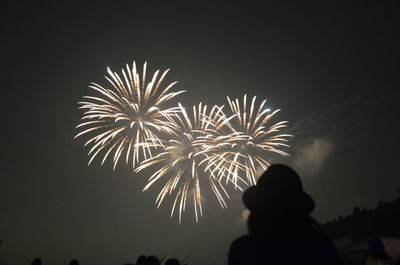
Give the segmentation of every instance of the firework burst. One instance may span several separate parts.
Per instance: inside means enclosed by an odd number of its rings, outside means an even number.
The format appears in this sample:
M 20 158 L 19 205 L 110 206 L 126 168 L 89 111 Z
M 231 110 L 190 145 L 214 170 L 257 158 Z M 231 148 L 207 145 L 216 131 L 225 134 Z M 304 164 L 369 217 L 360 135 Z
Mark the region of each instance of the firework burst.
M 271 118 L 280 111 L 279 109 L 272 112 L 265 107 L 266 99 L 256 108 L 256 96 L 254 96 L 249 105 L 245 94 L 241 105 L 238 99 L 232 100 L 228 97 L 228 101 L 232 115 L 225 124 L 226 133 L 216 137 L 212 145 L 207 146 L 206 150 L 209 155 L 207 159 L 208 167 L 212 169 L 212 173 L 217 173 L 219 181 L 233 182 L 237 188 L 241 184 L 252 185 L 256 184 L 256 170 L 260 167 L 265 171 L 269 165 L 265 157 L 270 152 L 276 153 L 285 156 L 289 154 L 279 149 L 282 147 L 288 147 L 286 138 L 292 136 L 288 134 L 279 133 L 279 131 L 287 126 L 288 121 L 282 121 L 269 125 Z M 244 173 L 245 177 L 241 177 Z
M 229 197 L 227 190 L 229 183 L 240 190 L 242 185 L 252 185 L 256 183 L 256 173 L 258 168 L 266 170 L 269 165 L 267 155 L 273 153 L 288 156 L 281 148 L 288 147 L 286 139 L 292 135 L 279 132 L 287 126 L 287 120 L 270 124 L 272 119 L 280 110 L 271 111 L 265 107 L 266 100 L 256 105 L 256 95 L 248 103 L 246 94 L 242 100 L 231 100 L 228 96 L 229 110 L 228 115 L 224 113 L 223 106 L 215 106 L 208 110 L 207 105 L 199 104 L 189 112 L 179 103 L 177 107 L 166 107 L 166 103 L 184 91 L 170 92 L 177 81 L 164 86 L 163 82 L 169 70 L 164 71 L 161 75 L 159 69 L 146 81 L 147 62 L 143 66 L 142 75 L 138 71 L 134 61 L 131 68 L 128 64 L 119 74 L 108 69 L 105 77 L 109 84 L 108 88 L 92 82 L 89 87 L 98 92 L 99 96 L 84 96 L 84 101 L 78 103 L 81 109 L 85 110 L 81 123 L 76 127 L 82 130 L 75 136 L 90 135 L 84 144 L 90 146 L 88 165 L 98 156 L 102 156 L 101 165 L 110 158 L 114 170 L 122 157 L 127 164 L 131 161 L 135 173 L 148 169 L 154 169 L 143 191 L 147 190 L 157 183 L 162 186 L 155 203 L 159 208 L 168 196 L 172 196 L 171 218 L 177 211 L 180 223 L 187 204 L 193 201 L 196 223 L 203 214 L 202 204 L 204 188 L 212 190 L 222 208 L 227 207 L 226 201 Z
M 175 108 L 165 108 L 165 103 L 184 91 L 170 92 L 171 88 L 178 82 L 173 82 L 166 86 L 161 85 L 169 69 L 165 70 L 160 77 L 158 69 L 147 83 L 146 77 L 147 63 L 144 63 L 142 77 L 138 72 L 135 61 L 131 67 L 127 64 L 121 75 L 108 68 L 106 78 L 110 86 L 107 88 L 93 82 L 88 86 L 100 94 L 100 96 L 83 96 L 86 101 L 78 102 L 80 109 L 86 110 L 81 122 L 76 128 L 84 128 L 75 138 L 88 133 L 94 134 L 84 145 L 93 145 L 87 154 L 90 156 L 89 165 L 99 153 L 104 153 L 102 165 L 113 152 L 113 169 L 124 154 L 127 165 L 131 160 L 133 168 L 143 159 L 152 158 L 152 150 L 163 145 L 159 137 L 161 133 L 171 134 L 172 130 L 166 123 L 170 116 L 175 114 L 179 109 Z
M 179 215 L 179 222 L 181 222 L 182 213 L 185 211 L 188 198 L 192 193 L 196 223 L 202 214 L 202 199 L 201 186 L 204 187 L 204 182 L 208 183 L 216 196 L 221 206 L 225 209 L 226 205 L 224 198 L 229 197 L 226 191 L 210 168 L 206 164 L 209 155 L 207 146 L 214 145 L 215 137 L 224 123 L 225 117 L 221 107 L 215 106 L 207 113 L 207 106 L 200 103 L 197 107 L 193 107 L 193 116 L 189 116 L 185 108 L 179 103 L 180 112 L 175 114 L 170 120 L 168 126 L 173 128 L 172 138 L 165 145 L 165 150 L 157 155 L 142 162 L 135 172 L 139 172 L 148 167 L 158 166 L 158 169 L 153 173 L 143 191 L 148 190 L 153 184 L 159 181 L 164 181 L 163 186 L 156 200 L 157 208 L 161 205 L 167 195 L 175 194 L 175 198 L 173 204 L 171 212 L 171 218 L 176 210 Z

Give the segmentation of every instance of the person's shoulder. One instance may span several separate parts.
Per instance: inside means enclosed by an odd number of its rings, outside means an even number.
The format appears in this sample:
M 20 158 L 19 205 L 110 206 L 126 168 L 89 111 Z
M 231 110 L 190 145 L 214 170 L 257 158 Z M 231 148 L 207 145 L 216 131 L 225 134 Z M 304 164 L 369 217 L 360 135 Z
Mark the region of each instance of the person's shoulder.
M 253 241 L 253 236 L 249 235 L 243 235 L 234 240 L 231 244 L 228 256 L 228 264 L 231 265 L 254 264 L 257 264 L 253 262 L 248 262 L 258 258 L 257 244 Z
M 332 242 L 329 236 L 323 232 L 319 231 L 318 230 L 315 234 L 317 240 L 321 243 L 332 245 Z
M 254 240 L 253 236 L 249 235 L 242 235 L 234 240 L 231 244 L 231 248 L 242 248 L 242 247 L 250 245 Z
M 233 244 L 239 244 L 253 241 L 253 237 L 250 235 L 243 235 L 235 239 L 232 243 Z
M 318 238 L 317 242 L 318 252 L 323 258 L 327 258 L 328 259 L 330 263 L 328 264 L 342 264 L 339 254 L 335 246 L 329 236 L 324 233 L 319 231 L 317 234 L 317 238 Z

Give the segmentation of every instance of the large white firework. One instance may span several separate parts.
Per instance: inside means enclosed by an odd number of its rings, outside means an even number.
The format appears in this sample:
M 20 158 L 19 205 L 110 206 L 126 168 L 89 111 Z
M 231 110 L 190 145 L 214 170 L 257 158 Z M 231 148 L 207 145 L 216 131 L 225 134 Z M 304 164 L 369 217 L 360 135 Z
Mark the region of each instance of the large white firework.
M 141 77 L 134 61 L 131 68 L 127 63 L 126 68 L 122 70 L 120 75 L 108 68 L 105 78 L 110 83 L 108 87 L 93 83 L 88 86 L 98 92 L 100 96 L 84 96 L 85 101 L 79 102 L 80 108 L 86 110 L 81 122 L 76 128 L 84 128 L 75 138 L 85 134 L 91 134 L 90 138 L 86 141 L 85 146 L 90 144 L 91 148 L 88 153 L 90 157 L 89 165 L 99 153 L 104 153 L 101 164 L 103 164 L 113 152 L 113 169 L 120 159 L 124 154 L 127 165 L 130 160 L 134 168 L 141 160 L 154 156 L 151 151 L 158 147 L 162 147 L 162 141 L 159 134 L 168 134 L 172 132 L 166 121 L 179 110 L 175 107 L 165 107 L 167 102 L 184 91 L 171 92 L 172 87 L 178 82 L 173 82 L 165 86 L 162 83 L 169 69 L 165 70 L 159 78 L 159 69 L 155 72 L 150 80 L 146 80 L 147 63 L 144 63 Z
M 241 105 L 238 99 L 232 100 L 228 97 L 228 101 L 231 111 L 229 120 L 226 124 L 225 133 L 216 137 L 212 145 L 207 146 L 207 151 L 209 155 L 207 160 L 208 168 L 213 168 L 212 172 L 217 174 L 220 181 L 225 180 L 226 183 L 234 182 L 235 187 L 239 187 L 243 184 L 252 185 L 256 184 L 256 173 L 258 168 L 267 169 L 269 163 L 266 158 L 270 152 L 275 153 L 285 156 L 289 155 L 280 148 L 287 147 L 287 138 L 293 135 L 282 133 L 279 131 L 287 126 L 288 121 L 282 121 L 269 125 L 270 121 L 280 110 L 272 111 L 265 106 L 267 100 L 263 100 L 257 108 L 256 103 L 256 95 L 252 98 L 251 102 L 247 103 L 247 96 L 245 94 Z
M 161 205 L 167 195 L 175 194 L 171 212 L 171 218 L 176 210 L 179 215 L 179 222 L 181 222 L 182 215 L 186 208 L 187 200 L 188 196 L 192 195 L 196 222 L 202 214 L 202 196 L 201 187 L 210 187 L 216 196 L 222 208 L 228 207 L 225 202 L 225 198 L 229 198 L 228 194 L 225 189 L 221 184 L 217 177 L 207 165 L 207 161 L 209 155 L 207 146 L 214 145 L 215 136 L 219 135 L 221 126 L 226 122 L 226 118 L 222 111 L 222 107 L 214 106 L 208 113 L 207 106 L 200 103 L 198 106 L 193 106 L 192 115 L 189 115 L 183 106 L 179 104 L 180 112 L 176 114 L 170 119 L 169 126 L 174 128 L 170 138 L 165 145 L 165 150 L 157 155 L 142 162 L 135 172 L 139 172 L 148 167 L 157 167 L 157 169 L 151 176 L 147 185 L 145 186 L 144 191 L 148 190 L 154 183 L 159 182 L 163 185 L 156 200 L 157 208 Z

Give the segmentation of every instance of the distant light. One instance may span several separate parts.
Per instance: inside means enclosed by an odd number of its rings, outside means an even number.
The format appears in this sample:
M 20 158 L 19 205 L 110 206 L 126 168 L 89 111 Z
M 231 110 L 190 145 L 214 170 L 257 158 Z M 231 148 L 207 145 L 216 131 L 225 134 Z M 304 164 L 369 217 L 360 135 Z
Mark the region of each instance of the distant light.
M 269 112 L 272 110 L 269 108 L 267 108 L 266 111 Z

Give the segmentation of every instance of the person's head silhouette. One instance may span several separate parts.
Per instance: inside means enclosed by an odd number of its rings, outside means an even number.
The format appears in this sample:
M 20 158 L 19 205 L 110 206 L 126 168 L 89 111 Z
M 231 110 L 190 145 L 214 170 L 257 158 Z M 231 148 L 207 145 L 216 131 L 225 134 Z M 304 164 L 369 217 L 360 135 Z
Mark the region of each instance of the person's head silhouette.
M 302 183 L 300 178 L 296 172 L 288 166 L 279 164 L 275 164 L 270 166 L 260 177 L 256 185 L 249 188 L 243 193 L 243 203 L 250 211 L 248 223 L 250 232 L 254 232 L 264 230 L 266 225 L 271 224 L 275 225 L 279 224 L 283 225 L 289 221 L 297 222 L 302 219 L 306 219 L 310 213 L 314 210 L 315 204 L 313 200 L 303 189 Z
M 323 264 L 330 265 L 342 265 L 340 258 L 332 242 L 321 231 L 309 215 L 315 209 L 315 204 L 312 198 L 305 192 L 300 178 L 294 170 L 287 166 L 279 164 L 273 164 L 261 175 L 256 185 L 246 190 L 243 194 L 243 203 L 250 211 L 247 223 L 249 231 L 248 235 L 241 236 L 232 242 L 228 256 L 228 265 L 253 264 L 276 264 L 289 265 L 296 264 L 319 265 Z
M 69 265 L 79 265 L 79 264 L 78 260 L 74 259 L 70 261 Z
M 42 263 L 40 258 L 38 257 L 34 259 L 33 260 L 31 263 L 31 265 L 41 265 Z
M 136 264 L 141 265 L 146 264 L 147 260 L 146 256 L 144 255 L 140 255 L 137 259 Z
M 159 265 L 160 263 L 159 259 L 155 256 L 153 255 L 151 255 L 147 257 L 146 262 L 147 265 Z
M 180 264 L 179 260 L 178 260 L 174 258 L 171 258 L 165 261 L 165 265 L 180 265 Z

